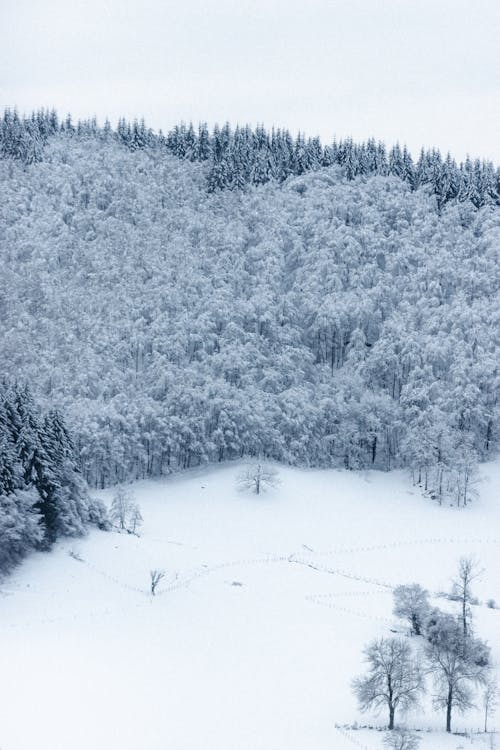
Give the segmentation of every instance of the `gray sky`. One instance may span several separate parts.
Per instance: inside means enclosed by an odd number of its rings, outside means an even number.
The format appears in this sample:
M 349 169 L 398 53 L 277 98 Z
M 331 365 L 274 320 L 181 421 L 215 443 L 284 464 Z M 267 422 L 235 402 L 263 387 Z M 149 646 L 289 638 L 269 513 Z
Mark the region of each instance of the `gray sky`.
M 0 0 L 0 105 L 16 105 L 21 112 L 42 106 L 55 106 L 61 115 L 110 117 L 113 123 L 122 114 L 130 118 L 144 116 L 148 125 L 165 130 L 181 120 L 282 125 L 330 140 L 335 135 L 405 142 L 414 151 L 433 144 L 462 158 L 468 153 L 500 161 L 500 0 L 303 0 L 177 0 Z

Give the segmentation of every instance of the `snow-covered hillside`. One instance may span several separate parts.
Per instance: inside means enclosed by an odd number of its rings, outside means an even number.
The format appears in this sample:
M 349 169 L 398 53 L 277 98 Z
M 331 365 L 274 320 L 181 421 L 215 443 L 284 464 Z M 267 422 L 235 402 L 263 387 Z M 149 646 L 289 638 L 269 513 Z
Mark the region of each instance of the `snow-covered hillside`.
M 500 655 L 500 611 L 486 607 L 487 599 L 500 600 L 498 565 L 500 554 L 500 462 L 484 466 L 479 499 L 466 509 L 438 507 L 412 487 L 405 473 L 356 473 L 279 468 L 281 484 L 258 497 L 237 489 L 238 464 L 194 471 L 162 481 L 139 483 L 132 488 L 145 520 L 140 536 L 93 531 L 86 539 L 59 542 L 51 553 L 31 555 L 0 587 L 0 747 L 4 750 L 328 750 L 361 746 L 381 748 L 382 732 L 342 729 L 356 721 L 382 726 L 386 718 L 359 714 L 349 683 L 362 669 L 362 649 L 368 640 L 405 627 L 393 619 L 391 586 L 416 580 L 434 593 L 448 589 L 460 555 L 474 554 L 486 570 L 473 589 L 483 604 L 473 607 L 477 634 L 489 641 L 495 663 Z M 426 707 L 408 718 L 409 725 L 440 732 L 423 734 L 422 748 L 490 747 L 490 738 L 447 736 L 442 731 L 445 717 Z M 456 730 L 481 728 L 481 713 L 475 711 L 454 720 Z M 148 595 L 150 569 L 163 568 L 167 572 L 156 597 Z M 101 494 L 109 502 L 111 490 Z
M 43 411 L 59 410 L 71 435 L 83 477 L 95 488 L 248 455 L 261 455 L 298 466 L 386 469 L 409 467 L 426 475 L 434 489 L 463 498 L 465 475 L 480 460 L 489 459 L 498 448 L 500 409 L 497 363 L 500 359 L 500 207 L 452 200 L 441 206 L 423 174 L 412 186 L 396 174 L 370 174 L 333 164 L 277 182 L 206 193 L 206 166 L 175 157 L 163 148 L 129 149 L 109 134 L 78 136 L 62 132 L 46 144 L 43 161 L 28 165 L 0 157 L 0 376 L 27 384 Z M 423 172 L 436 173 L 435 153 Z

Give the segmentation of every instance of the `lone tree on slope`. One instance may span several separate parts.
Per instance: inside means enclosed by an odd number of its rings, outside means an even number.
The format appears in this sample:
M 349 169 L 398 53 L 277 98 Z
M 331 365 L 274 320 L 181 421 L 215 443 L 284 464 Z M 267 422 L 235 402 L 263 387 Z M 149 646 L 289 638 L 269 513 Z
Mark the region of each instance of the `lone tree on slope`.
M 263 491 L 269 487 L 276 487 L 280 482 L 277 470 L 273 467 L 259 463 L 255 463 L 250 465 L 243 471 L 239 475 L 237 480 L 240 487 L 244 489 L 251 490 L 258 495 Z
M 139 527 L 142 523 L 143 519 L 138 504 L 134 502 L 134 497 L 130 491 L 122 487 L 118 487 L 113 497 L 110 512 L 110 518 L 115 525 L 121 530 L 129 533 L 136 534 Z
M 365 657 L 369 667 L 368 675 L 356 678 L 353 682 L 353 689 L 357 697 L 361 711 L 372 709 L 378 710 L 385 706 L 389 715 L 388 729 L 393 730 L 396 709 L 400 708 L 404 711 L 417 704 L 423 688 L 423 679 L 418 665 L 413 659 L 411 649 L 408 643 L 400 639 L 394 638 L 381 638 L 371 642 L 365 650 Z
M 127 522 L 133 506 L 133 497 L 129 490 L 118 486 L 113 497 L 110 512 L 110 519 L 118 526 L 120 530 L 126 530 Z
M 137 535 L 137 529 L 142 525 L 143 519 L 138 503 L 133 503 L 130 512 L 129 521 L 129 525 L 128 530 L 133 534 Z
M 428 592 L 415 582 L 411 584 L 397 586 L 394 590 L 394 601 L 393 614 L 402 619 L 406 619 L 409 623 L 413 634 L 418 636 L 422 634 L 422 631 L 430 609 L 428 598 Z
M 154 569 L 150 571 L 150 588 L 152 596 L 155 596 L 157 587 L 160 582 L 165 576 L 165 571 L 160 569 Z

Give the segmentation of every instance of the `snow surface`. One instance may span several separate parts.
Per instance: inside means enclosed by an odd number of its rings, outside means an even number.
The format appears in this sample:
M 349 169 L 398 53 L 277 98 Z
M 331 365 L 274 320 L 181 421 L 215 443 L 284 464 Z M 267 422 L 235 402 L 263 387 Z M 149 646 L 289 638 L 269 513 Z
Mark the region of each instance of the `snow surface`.
M 281 485 L 258 497 L 237 489 L 238 463 L 193 471 L 161 481 L 140 482 L 132 488 L 145 519 L 140 538 L 124 534 L 93 532 L 83 539 L 60 542 L 50 554 L 34 554 L 0 586 L 0 749 L 9 750 L 326 750 L 359 747 L 382 748 L 382 731 L 345 729 L 355 722 L 382 727 L 386 716 L 360 715 L 350 688 L 351 678 L 363 671 L 362 650 L 368 640 L 405 627 L 393 619 L 391 586 L 416 580 L 433 592 L 448 590 L 459 556 L 474 554 L 486 570 L 473 589 L 483 604 L 473 608 L 477 634 L 489 641 L 496 662 L 500 654 L 500 611 L 485 606 L 490 597 L 500 602 L 500 496 L 499 462 L 484 466 L 479 499 L 466 509 L 440 507 L 420 495 L 403 472 L 365 474 L 280 467 Z M 407 722 L 423 730 L 421 750 L 495 746 L 493 737 L 444 735 L 444 717 L 426 705 Z M 455 730 L 477 730 L 483 725 L 480 711 L 455 719 Z M 154 599 L 148 593 L 150 569 L 163 568 L 167 572 Z M 111 490 L 99 494 L 109 502 Z

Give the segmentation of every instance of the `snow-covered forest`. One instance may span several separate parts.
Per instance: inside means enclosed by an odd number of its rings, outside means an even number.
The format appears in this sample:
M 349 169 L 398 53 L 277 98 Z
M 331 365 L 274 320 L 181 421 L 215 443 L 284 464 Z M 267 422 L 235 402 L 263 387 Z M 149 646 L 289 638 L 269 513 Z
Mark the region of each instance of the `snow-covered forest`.
M 500 172 L 488 163 L 467 161 L 460 165 L 432 150 L 413 160 L 405 148 L 347 141 L 327 145 L 279 131 L 182 126 L 165 135 L 153 133 L 142 123 L 97 126 L 94 120 L 76 124 L 45 111 L 26 119 L 6 111 L 0 126 L 0 357 L 2 373 L 27 384 L 46 412 L 56 408 L 67 424 L 84 479 L 98 487 L 215 461 L 255 454 L 299 465 L 412 469 L 414 479 L 439 500 L 448 493 L 460 506 L 473 496 L 475 465 L 498 445 Z
M 167 134 L 153 132 L 142 122 L 74 122 L 44 110 L 26 118 L 7 110 L 0 122 L 0 567 L 3 622 L 0 745 L 17 750 L 45 747 L 147 748 L 258 748 L 353 747 L 399 750 L 456 750 L 455 731 L 482 750 L 495 747 L 498 664 L 498 520 L 499 375 L 500 287 L 500 171 L 489 162 L 453 160 L 433 149 L 414 159 L 405 147 L 347 140 L 328 144 L 281 130 L 180 125 Z M 55 739 L 51 709 L 56 694 L 60 711 Z M 34 707 L 33 722 L 23 722 L 26 703 Z
M 108 525 L 107 513 L 102 503 L 89 497 L 86 485 L 78 468 L 73 445 L 62 417 L 54 410 L 42 416 L 28 389 L 4 383 L 0 384 L 0 575 L 8 571 L 30 551 L 36 548 L 46 550 L 61 536 L 81 536 L 90 523 L 105 529 Z

